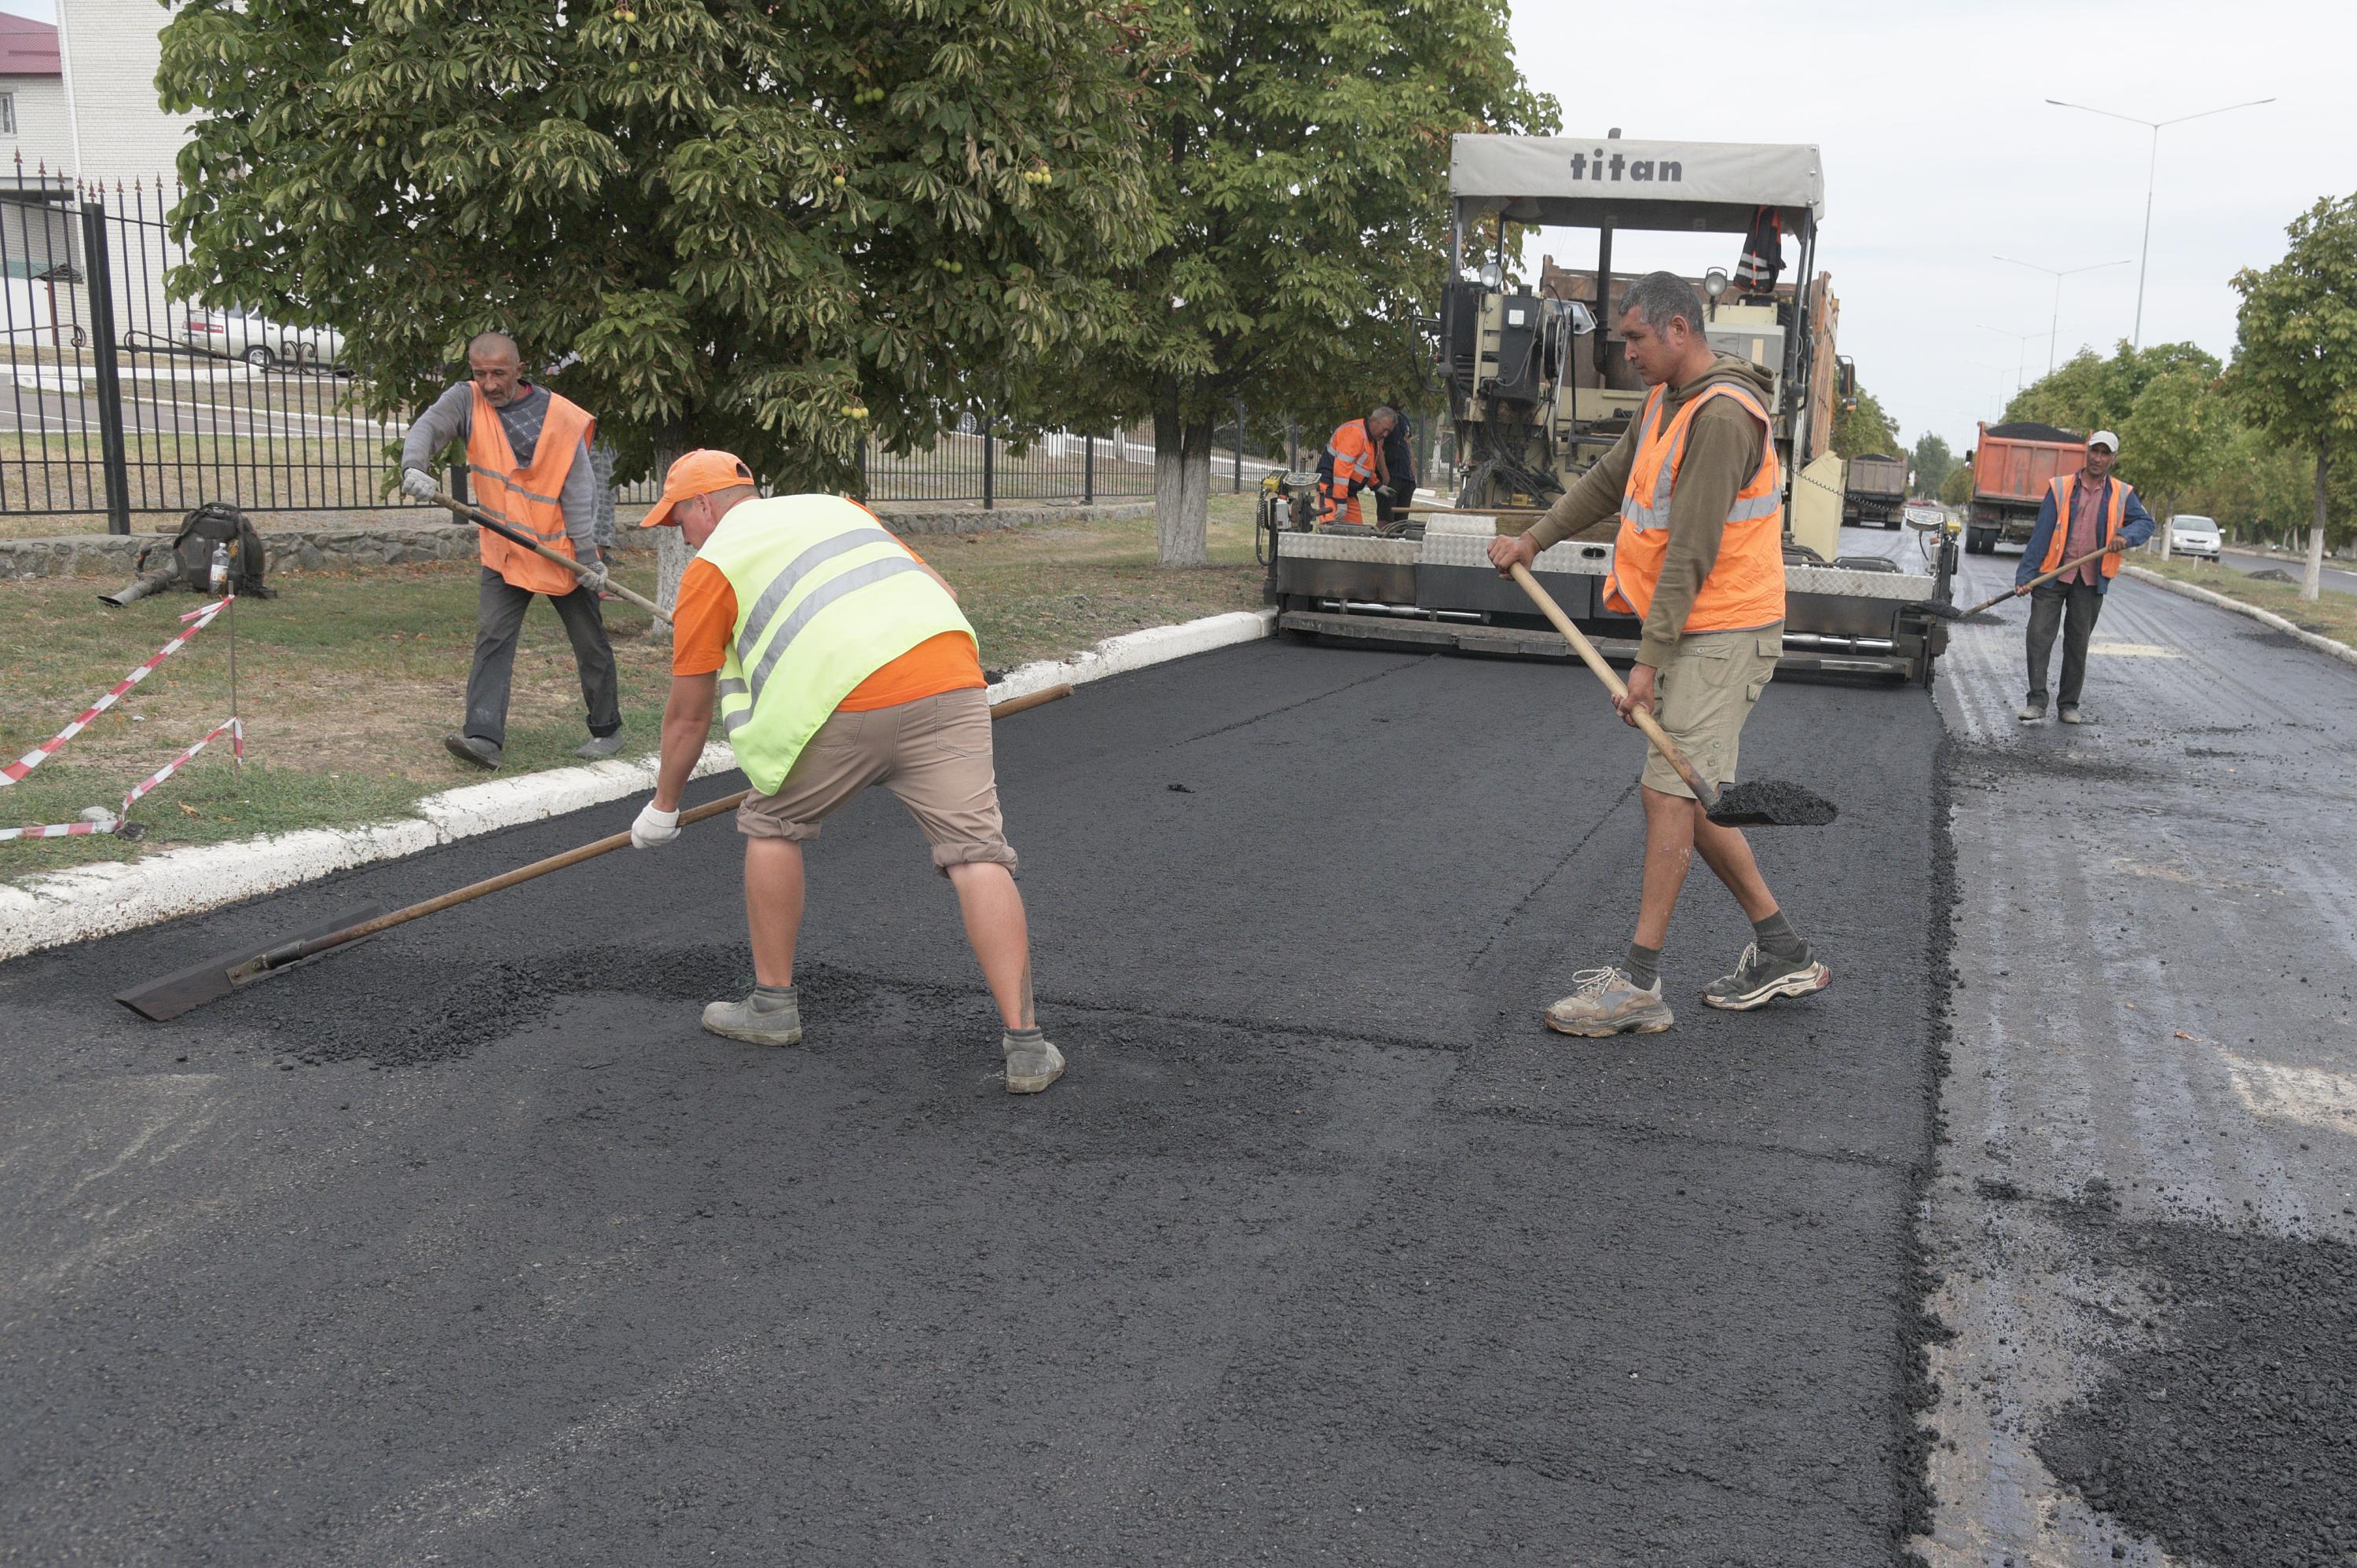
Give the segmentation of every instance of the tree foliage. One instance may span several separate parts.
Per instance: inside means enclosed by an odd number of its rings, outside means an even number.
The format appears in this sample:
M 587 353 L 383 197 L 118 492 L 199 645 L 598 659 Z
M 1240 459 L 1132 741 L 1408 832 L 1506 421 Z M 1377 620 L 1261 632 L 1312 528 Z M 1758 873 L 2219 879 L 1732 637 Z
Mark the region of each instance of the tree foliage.
M 1973 468 L 1959 462 L 1943 479 L 1936 493 L 1936 499 L 1949 505 L 1962 507 L 1970 503 L 1973 491 Z
M 1920 435 L 1912 450 L 1913 493 L 1919 497 L 1938 497 L 1949 474 L 1958 466 L 1958 460 L 1943 436 L 1928 431 Z
M 1142 0 L 1113 14 L 1050 0 L 589 0 L 586 5 L 488 0 L 451 8 L 418 0 L 182 0 L 164 30 L 160 87 L 169 106 L 206 109 L 180 158 L 187 195 L 173 215 L 190 252 L 173 286 L 191 297 L 260 305 L 279 319 L 339 328 L 373 409 L 386 414 L 451 378 L 468 336 L 495 327 L 518 338 L 531 370 L 598 416 L 631 473 L 660 447 L 728 446 L 776 485 L 832 488 L 850 482 L 866 430 L 906 446 L 974 404 L 1023 405 L 1131 307 L 1107 274 L 1162 238 L 1140 142 L 1145 71 L 1157 50 Z
M 2241 298 L 2236 358 L 2227 384 L 2248 423 L 2288 447 L 2311 454 L 2313 472 L 2310 547 L 2301 597 L 2314 599 L 2320 589 L 2320 561 L 2331 526 L 2331 474 L 2335 454 L 2346 455 L 2357 435 L 2357 196 L 2322 199 L 2287 226 L 2290 246 L 2283 261 L 2266 270 L 2244 269 L 2232 281 Z
M 2231 424 L 2214 380 L 2183 365 L 2165 371 L 2143 386 L 2126 417 L 2115 428 L 2121 439 L 2120 471 L 2165 518 L 2212 474 L 2222 456 Z
M 1332 424 L 1381 401 L 1418 400 L 1428 375 L 1415 318 L 1434 314 L 1447 263 L 1448 138 L 1458 132 L 1540 133 L 1554 129 L 1554 102 L 1527 90 L 1514 68 L 1503 0 L 1157 0 L 1157 38 L 1166 50 L 1148 109 L 1152 205 L 1168 225 L 1148 253 L 1114 270 L 1125 304 L 1105 346 L 1087 355 L 1065 389 L 1067 416 L 1077 421 L 1151 416 L 1156 429 L 1161 557 L 1167 565 L 1203 562 L 1211 433 L 1242 400 L 1264 432 L 1295 419 L 1308 450 L 1320 449 Z
M 2108 428 L 2120 433 L 2146 388 L 2160 376 L 2179 372 L 2197 376 L 2203 383 L 2216 380 L 2222 370 L 2216 357 L 2190 342 L 2154 345 L 2139 349 L 2120 339 L 2111 359 L 2099 358 L 2093 349 L 2084 349 L 2050 373 L 2022 389 L 2006 407 L 2003 422 L 2031 421 L 2084 433 Z
M 1860 384 L 1856 391 L 1855 406 L 1837 410 L 1832 425 L 1831 443 L 1833 450 L 1845 460 L 1861 455 L 1896 456 L 1903 452 L 1897 423 L 1888 415 L 1877 399 Z

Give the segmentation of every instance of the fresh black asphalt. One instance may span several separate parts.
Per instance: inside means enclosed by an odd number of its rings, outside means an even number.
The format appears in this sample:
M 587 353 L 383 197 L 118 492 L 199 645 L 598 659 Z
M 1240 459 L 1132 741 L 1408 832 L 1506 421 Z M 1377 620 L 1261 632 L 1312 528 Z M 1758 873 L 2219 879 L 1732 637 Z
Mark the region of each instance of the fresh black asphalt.
M 173 1564 L 1160 1562 L 1857 1564 L 1887 1562 L 1921 1521 L 1912 1431 L 1913 1217 L 1929 1152 L 1947 913 L 1933 777 L 1940 722 L 1920 690 L 1777 683 L 1745 735 L 1746 774 L 1792 779 L 1839 802 L 1832 827 L 1754 833 L 1768 875 L 1835 973 L 1823 996 L 1741 1016 L 1697 1002 L 1749 932 L 1699 865 L 1664 959 L 1676 1030 L 1598 1043 L 1544 1033 L 1538 1009 L 1627 941 L 1642 828 L 1632 785 L 1642 746 L 1578 669 L 1268 643 L 1103 682 L 997 727 L 1000 779 L 1033 918 L 1044 1021 L 1072 1065 L 1044 1096 L 1003 1093 L 993 1023 L 948 896 L 899 807 L 879 792 L 834 821 L 812 853 L 802 1048 L 764 1051 L 702 1035 L 696 1007 L 746 980 L 736 835 L 714 822 L 662 853 L 620 853 L 407 927 L 159 1026 L 109 1000 L 120 987 L 372 898 L 404 903 L 615 831 L 638 807 L 623 801 L 171 925 L 1 966 L 0 1563 Z

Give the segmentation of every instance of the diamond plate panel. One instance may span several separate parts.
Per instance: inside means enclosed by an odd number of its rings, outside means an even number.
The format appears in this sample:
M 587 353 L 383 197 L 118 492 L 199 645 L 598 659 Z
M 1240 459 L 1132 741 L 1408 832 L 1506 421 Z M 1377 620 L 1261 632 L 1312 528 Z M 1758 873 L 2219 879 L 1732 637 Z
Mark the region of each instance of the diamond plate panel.
M 1317 533 L 1281 532 L 1277 536 L 1280 553 L 1287 558 L 1335 560 L 1384 564 L 1413 565 L 1417 558 L 1417 542 L 1410 540 Z
M 1926 602 L 1933 596 L 1935 582 L 1932 576 L 1813 566 L 1787 564 L 1785 570 L 1788 592 L 1803 592 L 1906 602 Z

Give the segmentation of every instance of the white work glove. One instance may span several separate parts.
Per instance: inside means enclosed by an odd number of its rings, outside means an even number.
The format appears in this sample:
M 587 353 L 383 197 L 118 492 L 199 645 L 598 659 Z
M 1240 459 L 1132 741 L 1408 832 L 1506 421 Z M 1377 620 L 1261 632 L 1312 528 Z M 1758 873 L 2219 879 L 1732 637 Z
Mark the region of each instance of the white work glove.
M 580 570 L 578 580 L 580 586 L 594 593 L 603 591 L 608 585 L 608 575 L 603 564 L 593 556 L 577 561 Z
M 669 843 L 680 836 L 679 811 L 660 810 L 651 800 L 632 823 L 631 837 L 633 847 L 640 849 L 649 849 Z
M 412 467 L 404 469 L 401 481 L 402 494 L 424 501 L 433 501 L 440 488 L 434 477 L 426 471 Z

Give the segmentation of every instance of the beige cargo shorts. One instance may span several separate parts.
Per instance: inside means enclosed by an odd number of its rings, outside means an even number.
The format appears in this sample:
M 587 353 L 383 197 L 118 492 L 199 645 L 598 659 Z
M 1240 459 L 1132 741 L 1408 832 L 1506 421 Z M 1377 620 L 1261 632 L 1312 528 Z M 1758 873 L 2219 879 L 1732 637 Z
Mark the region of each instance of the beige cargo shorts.
M 941 870 L 958 864 L 988 863 L 1016 868 L 1017 856 L 1006 842 L 995 779 L 992 724 L 985 692 L 976 688 L 946 693 L 884 709 L 834 713 L 814 734 L 775 794 L 749 796 L 737 812 L 738 830 L 748 836 L 805 841 L 819 836 L 821 820 L 872 785 L 881 784 L 900 799 L 932 846 L 932 863 Z
M 1670 666 L 1657 672 L 1656 719 L 1705 779 L 1723 785 L 1737 778 L 1740 734 L 1749 714 L 1774 674 L 1781 647 L 1782 622 L 1754 630 L 1703 632 L 1683 637 Z M 1650 744 L 1640 782 L 1661 793 L 1693 800 L 1694 792 Z

